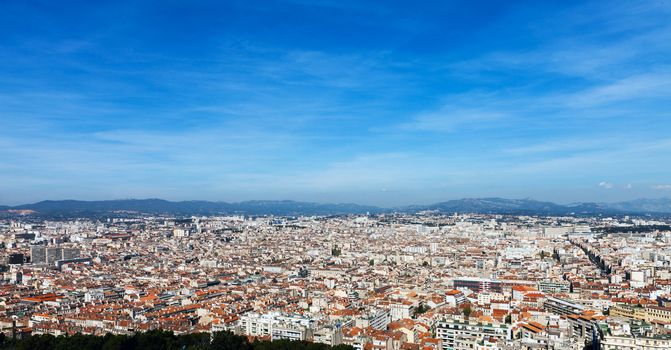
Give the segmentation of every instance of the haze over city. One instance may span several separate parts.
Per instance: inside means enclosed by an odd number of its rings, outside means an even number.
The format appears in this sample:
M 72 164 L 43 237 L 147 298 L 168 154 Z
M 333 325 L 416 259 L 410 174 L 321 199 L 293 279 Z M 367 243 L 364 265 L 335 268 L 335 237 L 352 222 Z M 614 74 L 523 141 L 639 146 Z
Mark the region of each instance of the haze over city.
M 664 197 L 671 195 L 671 114 L 671 9 L 667 1 L 615 2 L 500 2 L 446 1 L 422 3 L 341 1 L 308 1 L 151 2 L 3 2 L 0 20 L 0 204 L 13 205 L 48 199 L 97 199 L 146 198 L 223 200 L 282 199 L 386 205 L 423 204 L 464 197 L 493 196 L 547 200 L 563 203 Z

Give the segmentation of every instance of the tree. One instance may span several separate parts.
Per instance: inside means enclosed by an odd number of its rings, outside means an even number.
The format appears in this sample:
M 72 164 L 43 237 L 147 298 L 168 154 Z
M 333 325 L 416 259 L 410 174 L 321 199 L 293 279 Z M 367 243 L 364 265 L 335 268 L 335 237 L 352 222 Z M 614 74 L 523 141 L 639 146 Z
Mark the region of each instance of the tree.
M 331 255 L 335 257 L 340 256 L 341 254 L 341 250 L 336 246 L 334 246 L 331 251 Z
M 215 332 L 212 337 L 212 341 L 210 345 L 210 349 L 229 350 L 252 350 L 252 345 L 248 342 L 246 337 L 236 335 L 229 331 Z
M 369 266 L 374 266 L 374 259 L 370 259 L 369 262 Z
M 31 336 L 21 340 L 22 341 L 17 342 L 15 349 L 20 350 L 48 350 L 55 349 L 56 343 L 56 337 L 49 335 L 38 335 L 34 336 Z
M 331 348 L 331 350 L 354 350 L 354 349 L 351 345 L 341 344 L 339 345 L 337 345 Z
M 255 341 L 251 345 L 246 337 L 237 335 L 231 332 L 199 333 L 176 335 L 171 331 L 154 330 L 144 333 L 136 333 L 132 335 L 116 335 L 108 334 L 104 336 L 85 335 L 79 334 L 54 337 L 50 335 L 35 335 L 15 340 L 7 340 L 0 336 L 0 349 L 25 350 L 68 350 L 72 349 L 83 350 L 150 350 L 154 349 L 167 350 L 328 350 L 333 349 L 325 344 L 313 343 L 305 341 L 291 341 L 287 340 L 271 341 Z M 333 348 L 337 350 L 355 350 L 351 346 L 341 345 Z
M 463 311 L 463 315 L 467 317 L 469 317 L 472 312 L 470 305 L 466 305 L 468 306 L 464 307 Z
M 429 306 L 422 303 L 421 303 L 414 309 L 414 313 L 417 314 L 422 314 L 430 310 L 430 308 Z

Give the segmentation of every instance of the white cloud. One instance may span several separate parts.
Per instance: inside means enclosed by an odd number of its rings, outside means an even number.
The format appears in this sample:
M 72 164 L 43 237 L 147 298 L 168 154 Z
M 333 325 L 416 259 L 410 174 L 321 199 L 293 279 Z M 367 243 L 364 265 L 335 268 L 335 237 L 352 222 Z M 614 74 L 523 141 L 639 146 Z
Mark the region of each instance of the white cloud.
M 600 187 L 607 189 L 611 189 L 615 186 L 611 183 L 606 181 L 602 181 L 597 185 Z
M 671 190 L 671 184 L 658 184 L 653 186 L 653 189 L 660 190 Z

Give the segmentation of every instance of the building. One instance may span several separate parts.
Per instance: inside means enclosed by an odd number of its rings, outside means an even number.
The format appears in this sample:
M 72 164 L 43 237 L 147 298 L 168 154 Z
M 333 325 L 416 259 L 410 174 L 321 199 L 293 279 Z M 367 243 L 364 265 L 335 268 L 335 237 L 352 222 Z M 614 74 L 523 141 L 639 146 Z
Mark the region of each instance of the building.
M 386 329 L 388 325 L 391 321 L 391 316 L 390 311 L 386 310 L 373 310 L 368 316 L 362 317 L 356 319 L 356 327 L 363 328 L 371 327 L 375 329 L 382 330 Z
M 466 288 L 474 292 L 493 292 L 502 293 L 502 284 L 498 281 L 493 281 L 488 279 L 478 278 L 457 278 L 453 280 L 453 284 L 455 289 L 462 289 Z
M 301 340 L 306 340 L 312 337 L 313 329 L 316 323 L 313 319 L 296 315 L 285 315 L 278 313 L 261 314 L 253 313 L 249 313 L 240 317 L 239 324 L 239 331 L 248 336 L 269 337 L 274 340 L 278 339 Z
M 52 247 L 46 249 L 46 263 L 49 265 L 54 265 L 57 260 L 61 260 L 62 259 L 63 249 L 59 247 Z
M 543 307 L 548 311 L 560 315 L 566 315 L 581 314 L 586 308 L 582 305 L 574 303 L 557 298 L 551 297 L 547 297 L 543 303 Z
M 545 293 L 566 293 L 570 292 L 570 282 L 566 281 L 541 281 L 538 285 L 539 290 Z
M 445 303 L 450 306 L 452 307 L 456 307 L 462 304 L 466 303 L 467 300 L 463 292 L 460 291 L 455 289 L 455 290 L 448 291 L 445 296 Z
M 343 334 L 342 329 L 343 328 L 331 325 L 327 325 L 313 332 L 313 342 L 326 344 L 330 346 L 335 346 L 341 344 L 343 341 Z
M 11 265 L 19 265 L 24 263 L 24 255 L 20 253 L 13 253 L 8 256 L 7 263 Z
M 497 324 L 470 322 L 462 322 L 454 320 L 445 320 L 447 321 L 438 322 L 436 328 L 436 338 L 441 339 L 443 350 L 449 350 L 474 349 L 470 345 L 493 339 L 500 340 L 512 339 L 512 333 L 507 324 Z
M 637 307 L 626 305 L 612 305 L 609 310 L 610 315 L 646 321 L 652 323 L 671 324 L 671 308 L 667 307 L 653 306 Z
M 73 261 L 80 258 L 80 250 L 76 248 L 53 247 L 37 246 L 31 246 L 31 262 L 34 264 L 42 264 L 55 265 L 57 261 L 63 260 L 68 261 Z
M 69 264 L 87 263 L 91 263 L 92 259 L 90 258 L 72 258 L 70 259 L 64 259 L 58 260 L 55 262 L 55 266 L 59 269 L 61 269 L 64 265 Z
M 39 246 L 32 246 L 31 249 L 31 262 L 34 264 L 45 264 L 47 263 L 46 252 L 47 250 L 45 246 L 37 245 Z
M 62 251 L 62 260 L 68 260 L 75 259 L 80 257 L 80 250 L 76 248 L 63 248 Z
M 605 335 L 601 341 L 601 350 L 654 350 L 671 349 L 671 337 L 654 337 L 650 338 L 646 337 L 639 337 L 615 336 Z
M 411 302 L 403 300 L 404 301 L 399 301 L 394 303 L 390 305 L 390 313 L 391 321 L 399 320 L 400 319 L 409 318 L 412 316 L 413 306 Z

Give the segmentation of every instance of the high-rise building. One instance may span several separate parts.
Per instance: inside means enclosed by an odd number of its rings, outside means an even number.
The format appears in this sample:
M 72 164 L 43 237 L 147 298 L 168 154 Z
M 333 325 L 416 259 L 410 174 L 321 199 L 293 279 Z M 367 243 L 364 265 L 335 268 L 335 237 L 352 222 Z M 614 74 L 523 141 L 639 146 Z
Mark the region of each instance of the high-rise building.
M 54 247 L 36 246 L 32 246 L 31 249 L 31 259 L 32 263 L 37 264 L 43 264 L 54 265 L 57 261 L 62 260 L 69 260 L 76 259 L 80 257 L 80 249 L 74 248 Z
M 62 255 L 62 259 L 64 260 L 68 260 L 78 258 L 80 257 L 80 250 L 76 248 L 63 248 Z
M 61 260 L 62 259 L 63 249 L 59 247 L 53 247 L 51 248 L 47 248 L 46 253 L 46 261 L 48 265 L 54 265 L 57 260 Z
M 34 264 L 46 264 L 47 261 L 46 256 L 46 248 L 45 246 L 41 246 L 37 245 L 39 246 L 32 246 L 31 249 L 31 262 Z
M 24 255 L 20 253 L 13 253 L 8 256 L 8 264 L 23 264 L 24 262 Z

